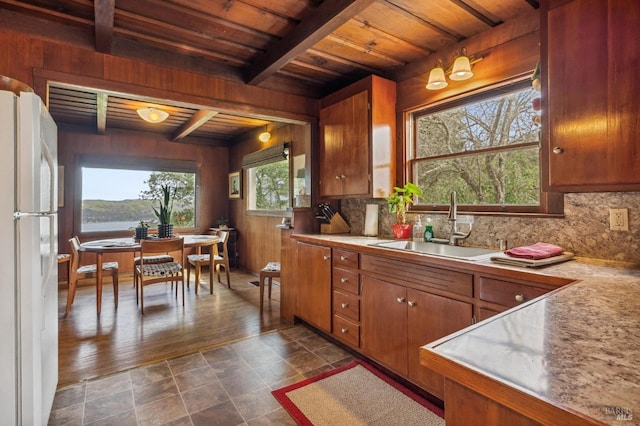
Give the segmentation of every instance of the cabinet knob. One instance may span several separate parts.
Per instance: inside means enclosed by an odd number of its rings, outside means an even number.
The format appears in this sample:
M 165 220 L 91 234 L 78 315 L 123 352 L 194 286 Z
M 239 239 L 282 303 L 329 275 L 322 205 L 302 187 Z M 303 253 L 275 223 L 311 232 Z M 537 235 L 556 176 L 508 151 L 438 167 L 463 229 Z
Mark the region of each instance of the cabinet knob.
M 342 303 L 341 306 L 344 310 L 345 309 L 349 306 L 348 303 Z
M 347 256 L 342 256 L 340 257 L 341 261 L 345 261 L 349 259 L 348 258 Z
M 340 179 L 340 176 L 336 175 L 335 178 L 336 179 Z
M 348 328 L 341 328 L 341 333 L 346 334 L 348 332 Z
M 564 151 L 565 150 L 559 147 L 554 147 L 552 151 L 553 151 L 554 154 L 562 154 Z
M 330 257 L 326 255 L 324 255 L 323 258 L 325 260 L 329 260 Z
M 403 297 L 399 297 L 395 300 L 399 303 L 403 303 L 405 302 L 405 298 Z
M 416 306 L 417 303 L 414 301 L 408 301 L 408 306 L 412 307 Z
M 346 278 L 341 278 L 341 283 L 347 283 L 348 281 L 348 279 Z
M 522 302 L 524 300 L 524 296 L 521 294 L 516 294 L 515 296 L 515 300 L 519 302 Z

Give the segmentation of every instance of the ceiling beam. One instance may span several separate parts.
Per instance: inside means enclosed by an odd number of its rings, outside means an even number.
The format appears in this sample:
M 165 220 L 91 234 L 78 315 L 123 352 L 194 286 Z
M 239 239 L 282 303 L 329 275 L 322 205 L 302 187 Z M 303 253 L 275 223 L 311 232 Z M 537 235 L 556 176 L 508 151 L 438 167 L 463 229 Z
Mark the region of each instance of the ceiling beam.
M 278 42 L 264 54 L 259 57 L 256 63 L 249 67 L 245 77 L 246 84 L 257 85 L 275 73 L 296 57 L 310 48 L 325 37 L 372 4 L 378 0 L 325 0 L 310 17 L 299 23 L 292 32 Z
M 103 92 L 97 92 L 96 105 L 97 128 L 98 134 L 104 134 L 106 130 L 107 107 L 108 105 L 108 95 Z
M 114 10 L 115 12 L 115 0 L 94 0 L 95 37 L 95 43 L 96 51 L 102 53 L 110 54 L 113 42 Z
M 203 109 L 198 111 L 171 136 L 171 141 L 174 142 L 178 141 L 182 139 L 196 130 L 204 124 L 210 119 L 217 115 L 218 111 L 206 110 Z

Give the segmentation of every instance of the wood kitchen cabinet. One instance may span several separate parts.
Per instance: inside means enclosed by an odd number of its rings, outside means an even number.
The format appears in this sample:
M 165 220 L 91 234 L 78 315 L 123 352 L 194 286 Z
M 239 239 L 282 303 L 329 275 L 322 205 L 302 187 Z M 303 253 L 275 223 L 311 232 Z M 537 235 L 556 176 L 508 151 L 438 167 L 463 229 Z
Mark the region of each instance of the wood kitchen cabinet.
M 333 309 L 333 333 L 334 337 L 352 347 L 359 348 L 360 344 L 360 286 L 358 269 L 359 265 L 359 254 L 356 252 L 335 248 L 332 252 L 332 261 L 333 265 L 332 269 Z
M 444 395 L 444 377 L 421 365 L 419 357 L 420 347 L 472 324 L 473 309 L 472 304 L 429 293 L 367 276 L 362 276 L 361 321 L 362 349 L 364 353 L 442 399 Z
M 640 3 L 636 0 L 548 0 L 542 3 L 541 43 L 542 49 L 543 130 L 549 139 L 542 147 L 543 186 L 546 190 L 579 192 L 608 191 L 631 191 L 640 189 L 640 152 L 638 145 L 640 138 L 640 99 L 637 95 L 640 91 L 640 40 L 637 36 L 637 26 L 640 21 Z
M 394 82 L 375 76 L 370 76 L 321 100 L 320 121 L 320 197 L 335 198 L 368 197 L 380 198 L 385 197 L 390 193 L 395 179 L 395 113 L 396 87 Z
M 296 315 L 310 324 L 330 334 L 331 332 L 331 248 L 302 242 L 298 242 L 297 253 L 298 270 L 296 304 Z

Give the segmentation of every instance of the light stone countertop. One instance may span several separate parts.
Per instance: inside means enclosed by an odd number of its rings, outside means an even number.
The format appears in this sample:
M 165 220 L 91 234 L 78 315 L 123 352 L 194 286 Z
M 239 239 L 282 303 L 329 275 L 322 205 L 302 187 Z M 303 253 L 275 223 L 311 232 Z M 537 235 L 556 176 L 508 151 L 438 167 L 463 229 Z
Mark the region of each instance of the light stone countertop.
M 512 269 L 537 274 L 575 279 L 579 282 L 547 295 L 532 303 L 517 307 L 502 315 L 491 318 L 458 333 L 452 338 L 444 338 L 428 346 L 437 354 L 542 400 L 588 416 L 608 424 L 640 424 L 640 269 L 632 265 L 593 259 L 577 258 L 570 261 L 540 268 L 524 268 L 494 264 L 489 261 L 482 264 L 499 269 Z M 345 235 L 312 235 L 304 240 L 330 244 L 365 246 L 377 242 L 376 238 Z M 615 413 L 631 416 L 632 420 L 623 422 L 615 419 Z

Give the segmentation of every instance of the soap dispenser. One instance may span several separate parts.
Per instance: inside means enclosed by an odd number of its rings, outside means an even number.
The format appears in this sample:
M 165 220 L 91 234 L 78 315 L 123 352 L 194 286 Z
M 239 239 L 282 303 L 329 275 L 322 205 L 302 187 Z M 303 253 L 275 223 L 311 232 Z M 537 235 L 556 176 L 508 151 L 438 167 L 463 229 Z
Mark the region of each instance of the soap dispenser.
M 412 233 L 413 241 L 423 241 L 424 228 L 422 224 L 421 217 L 420 215 L 417 215 L 416 221 L 413 226 Z

